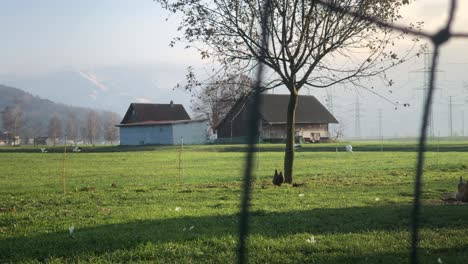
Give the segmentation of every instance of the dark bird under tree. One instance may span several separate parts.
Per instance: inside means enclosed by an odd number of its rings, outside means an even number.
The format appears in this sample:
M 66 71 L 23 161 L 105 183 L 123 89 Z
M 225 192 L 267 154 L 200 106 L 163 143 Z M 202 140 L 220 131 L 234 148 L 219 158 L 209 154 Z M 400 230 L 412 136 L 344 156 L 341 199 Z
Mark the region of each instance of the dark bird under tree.
M 283 184 L 285 180 L 283 175 L 281 171 L 278 175 L 278 173 L 276 169 L 275 170 L 274 176 L 272 182 L 274 185 L 281 186 Z

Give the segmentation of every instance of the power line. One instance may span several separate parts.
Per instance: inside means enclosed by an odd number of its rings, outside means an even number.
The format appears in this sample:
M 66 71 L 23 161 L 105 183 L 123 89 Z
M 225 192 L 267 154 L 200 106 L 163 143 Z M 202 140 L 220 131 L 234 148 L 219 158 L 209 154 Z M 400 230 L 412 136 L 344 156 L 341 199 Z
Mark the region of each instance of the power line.
M 335 115 L 334 110 L 333 97 L 333 93 L 332 88 L 328 88 L 327 90 L 326 88 L 326 104 L 329 111 L 334 117 Z M 335 132 L 336 125 L 334 124 L 329 124 L 329 131 Z
M 355 110 L 355 134 L 356 138 L 360 138 L 361 136 L 361 124 L 360 117 L 361 119 L 360 108 L 359 95 L 356 95 Z
M 449 134 L 451 138 L 453 135 L 453 123 L 452 116 L 453 118 L 452 113 L 452 96 L 449 96 L 449 116 L 448 120 L 449 124 Z
M 426 99 L 428 92 L 428 82 L 430 70 L 430 56 L 429 52 L 425 52 L 424 55 L 424 82 L 423 95 L 424 93 L 423 100 L 423 106 Z M 428 122 L 429 128 L 429 135 L 430 137 L 434 137 L 434 122 L 433 113 L 432 109 L 430 109 L 429 116 L 429 124 Z
M 334 114 L 333 96 L 331 89 L 327 89 L 327 107 L 330 113 Z
M 380 109 L 378 110 L 379 126 L 379 138 L 382 138 L 383 137 L 382 124 L 382 117 L 383 119 L 382 113 L 382 109 Z
M 424 74 L 423 81 L 423 87 L 421 88 L 416 89 L 418 90 L 423 90 L 422 103 L 423 106 L 425 102 L 427 97 L 428 91 L 428 84 L 429 74 L 431 73 L 430 64 L 430 53 L 427 51 L 423 53 L 424 57 L 424 65 L 422 70 L 414 71 L 412 72 L 421 72 Z M 430 137 L 434 137 L 434 121 L 432 108 L 429 113 L 428 126 L 428 131 L 427 131 Z M 437 72 L 442 72 L 438 70 Z
M 462 136 L 465 136 L 465 124 L 464 109 L 462 112 Z
M 451 95 L 449 96 L 448 97 L 448 101 L 440 101 L 439 104 L 447 104 L 448 109 L 447 114 L 447 122 L 448 132 L 448 136 L 453 136 L 453 108 L 466 106 L 466 104 L 458 102 L 457 104 L 456 100 L 457 96 Z M 465 129 L 464 124 L 464 112 L 463 109 L 461 113 L 462 117 L 462 123 L 461 121 L 462 127 L 462 132 L 463 136 L 465 134 L 464 129 Z

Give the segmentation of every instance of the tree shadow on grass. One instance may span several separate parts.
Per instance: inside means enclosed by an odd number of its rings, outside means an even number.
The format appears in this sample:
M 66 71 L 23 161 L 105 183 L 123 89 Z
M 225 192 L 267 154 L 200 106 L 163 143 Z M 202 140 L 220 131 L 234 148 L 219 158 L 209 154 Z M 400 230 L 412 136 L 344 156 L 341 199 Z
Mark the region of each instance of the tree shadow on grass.
M 222 215 L 218 216 L 182 217 L 167 219 L 146 220 L 81 228 L 77 225 L 75 233 L 75 240 L 70 238 L 67 230 L 60 232 L 22 237 L 0 239 L 0 262 L 13 262 L 25 260 L 36 260 L 40 261 L 50 257 L 57 258 L 61 257 L 69 258 L 92 255 L 98 255 L 121 249 L 131 250 L 142 244 L 149 243 L 157 244 L 164 243 L 182 243 L 194 240 L 207 240 L 231 236 L 235 238 L 237 234 L 238 216 L 234 215 Z M 256 234 L 268 238 L 277 238 L 297 234 L 312 234 L 316 235 L 364 233 L 374 231 L 404 231 L 408 229 L 411 207 L 407 205 L 395 206 L 389 206 L 319 209 L 275 213 L 258 210 L 252 212 L 250 222 L 252 235 Z M 458 229 L 467 227 L 468 211 L 466 206 L 453 205 L 445 206 L 428 205 L 423 207 L 423 215 L 421 227 L 430 229 L 445 228 L 451 228 Z M 366 259 L 365 256 L 343 255 L 329 261 L 324 261 L 320 263 L 351 263 L 339 259 Z M 397 255 L 383 252 L 373 256 L 367 256 L 372 259 L 389 258 L 396 260 L 407 255 Z M 468 239 L 466 245 L 461 245 L 465 252 L 457 248 L 451 248 L 445 249 L 452 254 L 463 254 L 467 255 Z

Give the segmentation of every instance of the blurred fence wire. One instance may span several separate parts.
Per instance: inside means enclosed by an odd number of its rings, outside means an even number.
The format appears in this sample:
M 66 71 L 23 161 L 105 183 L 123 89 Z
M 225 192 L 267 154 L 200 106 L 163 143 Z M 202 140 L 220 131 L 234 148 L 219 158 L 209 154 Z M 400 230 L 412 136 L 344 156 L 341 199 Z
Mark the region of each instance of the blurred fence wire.
M 238 258 L 238 263 L 247 263 L 247 249 L 246 244 L 249 230 L 248 228 L 249 212 L 252 178 L 253 168 L 256 149 L 256 143 L 258 138 L 259 132 L 258 130 L 260 117 L 261 91 L 263 72 L 264 71 L 262 62 L 260 63 L 258 68 L 256 81 L 254 85 L 253 98 L 250 103 L 252 111 L 249 117 L 247 126 L 248 128 L 248 149 L 245 167 L 243 186 L 243 191 L 241 205 L 239 235 Z M 262 31 L 261 40 L 261 47 L 259 53 L 261 58 L 266 56 L 266 51 L 268 48 L 268 36 L 267 32 L 268 22 L 268 13 L 271 7 L 271 1 L 267 0 L 262 7 L 262 12 L 261 27 Z
M 416 172 L 414 185 L 413 208 L 411 214 L 411 234 L 410 263 L 414 264 L 419 263 L 418 254 L 418 248 L 419 236 L 421 199 L 424 158 L 425 154 L 429 115 L 433 101 L 433 97 L 440 49 L 446 42 L 453 38 L 468 38 L 468 32 L 452 32 L 452 26 L 454 22 L 458 0 L 450 0 L 447 20 L 444 26 L 439 30 L 432 34 L 428 32 L 416 30 L 382 21 L 372 16 L 345 9 L 337 5 L 333 1 L 319 0 L 311 0 L 324 7 L 338 13 L 355 17 L 389 29 L 422 38 L 427 40 L 431 43 L 433 47 L 427 93 L 424 104 L 418 147 L 418 153 L 416 167 Z M 246 243 L 248 236 L 249 212 L 251 192 L 254 157 L 256 150 L 256 141 L 259 132 L 258 128 L 261 86 L 264 72 L 262 62 L 265 58 L 268 47 L 268 25 L 269 27 L 268 15 L 271 5 L 272 0 L 265 0 L 262 7 L 261 32 L 261 46 L 259 50 L 259 66 L 257 70 L 257 79 L 254 88 L 253 98 L 251 102 L 253 107 L 248 122 L 249 133 L 248 136 L 248 152 L 246 158 L 243 185 L 243 194 L 241 198 L 241 210 L 239 226 L 238 263 L 247 263 L 247 252 Z

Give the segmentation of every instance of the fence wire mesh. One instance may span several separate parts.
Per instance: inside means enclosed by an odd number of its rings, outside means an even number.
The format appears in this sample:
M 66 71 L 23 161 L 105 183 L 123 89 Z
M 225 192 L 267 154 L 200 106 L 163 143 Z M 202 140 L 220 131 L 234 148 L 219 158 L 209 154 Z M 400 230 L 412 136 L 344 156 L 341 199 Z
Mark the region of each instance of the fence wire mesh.
M 447 20 L 444 26 L 435 33 L 431 33 L 412 29 L 382 21 L 372 16 L 345 9 L 335 4 L 331 1 L 317 0 L 312 1 L 335 12 L 355 17 L 389 29 L 422 38 L 426 39 L 431 43 L 433 47 L 427 93 L 424 104 L 422 116 L 422 124 L 420 130 L 416 168 L 416 172 L 414 184 L 413 205 L 411 216 L 411 230 L 410 263 L 414 264 L 419 263 L 418 252 L 420 220 L 422 183 L 424 162 L 428 127 L 428 122 L 433 100 L 440 48 L 452 38 L 468 38 L 468 33 L 462 32 L 452 32 L 452 25 L 454 23 L 458 0 L 450 0 Z M 261 84 L 264 77 L 264 73 L 262 61 L 264 61 L 268 47 L 268 13 L 272 4 L 272 0 L 265 0 L 262 9 L 263 9 L 261 23 L 261 46 L 259 49 L 259 66 L 257 70 L 257 77 L 254 89 L 252 102 L 253 106 L 248 123 L 248 151 L 245 162 L 245 167 L 243 185 L 243 194 L 241 198 L 241 210 L 239 226 L 238 263 L 247 263 L 247 250 L 246 243 L 249 231 L 249 211 L 251 195 L 251 188 L 253 180 L 253 173 L 254 155 L 256 151 L 256 141 L 259 132 L 258 130 Z

